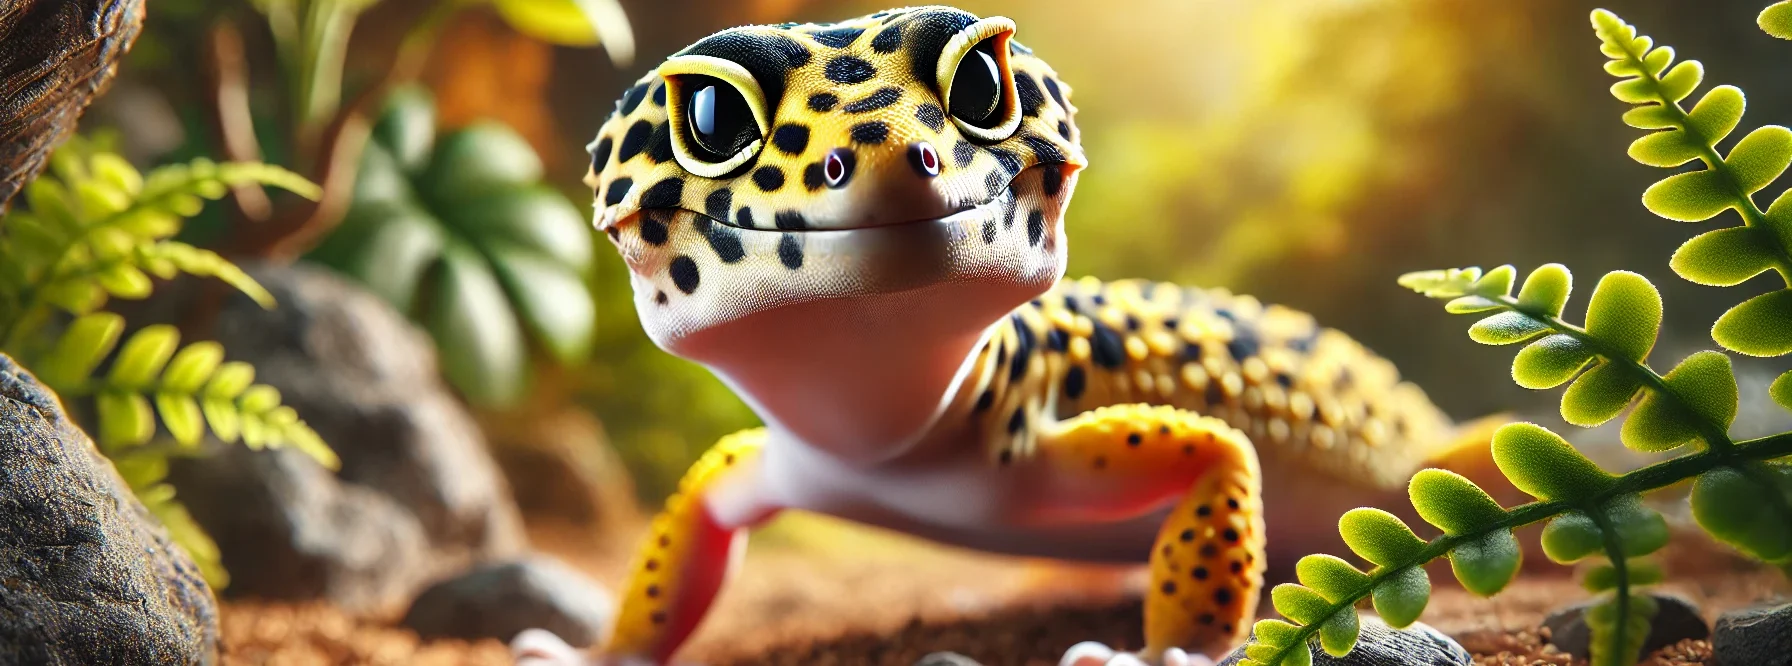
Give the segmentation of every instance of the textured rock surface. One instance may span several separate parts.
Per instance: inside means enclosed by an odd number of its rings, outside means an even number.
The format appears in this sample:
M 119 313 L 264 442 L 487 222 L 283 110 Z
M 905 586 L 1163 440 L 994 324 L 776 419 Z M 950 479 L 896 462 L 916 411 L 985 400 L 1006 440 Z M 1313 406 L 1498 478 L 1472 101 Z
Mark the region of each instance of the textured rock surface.
M 640 515 L 631 476 L 618 455 L 611 447 L 600 422 L 588 412 L 575 408 L 566 408 L 540 413 L 489 414 L 482 416 L 483 429 L 490 435 L 492 452 L 512 488 L 519 508 L 531 520 L 543 519 L 587 529 L 598 534 L 637 523 Z
M 1659 603 L 1659 610 L 1651 623 L 1651 632 L 1641 652 L 1647 654 L 1685 639 L 1703 639 L 1710 635 L 1710 629 L 1702 617 L 1699 608 L 1686 599 L 1671 595 L 1657 593 L 1649 595 Z M 1550 643 L 1561 651 L 1583 659 L 1589 657 L 1590 633 L 1584 618 L 1585 612 L 1597 601 L 1587 600 L 1551 613 L 1543 622 L 1543 626 L 1550 630 Z
M 507 642 L 524 629 L 544 628 L 576 648 L 590 647 L 600 639 L 613 611 L 614 603 L 609 593 L 577 570 L 551 557 L 539 555 L 524 559 L 484 565 L 434 585 L 417 597 L 402 622 L 423 637 L 492 638 Z
M 86 105 L 109 84 L 119 58 L 129 49 L 140 30 L 144 12 L 144 0 L 11 0 L 0 4 L 0 209 L 42 166 L 50 149 L 72 130 Z
M 8 358 L 0 354 L 0 664 L 202 664 L 214 661 L 218 629 L 215 603 L 210 590 L 191 561 L 177 548 L 84 434 L 68 421 L 57 399 Z
M 1361 618 L 1361 631 L 1358 643 L 1351 653 L 1341 658 L 1333 657 L 1316 647 L 1313 650 L 1313 663 L 1320 666 L 1470 666 L 1473 657 L 1456 641 L 1423 623 L 1416 623 L 1404 629 L 1393 629 L 1377 617 L 1365 614 Z M 1235 666 L 1245 657 L 1241 646 L 1219 662 L 1219 666 Z
M 1717 666 L 1752 666 L 1761 664 L 1792 663 L 1792 602 L 1778 605 L 1762 605 L 1726 613 L 1719 617 L 1711 639 L 1714 661 Z
M 341 456 L 342 470 L 333 476 L 308 461 L 289 455 L 266 461 L 254 456 L 225 455 L 177 464 L 170 477 L 201 523 L 219 542 L 234 580 L 227 594 L 249 593 L 282 598 L 323 598 L 365 609 L 395 608 L 408 600 L 418 584 L 483 560 L 522 552 L 526 543 L 516 506 L 474 420 L 440 382 L 430 339 L 382 301 L 325 270 L 302 264 L 288 267 L 244 266 L 278 301 L 277 309 L 264 310 L 242 295 L 230 294 L 207 332 L 224 344 L 231 359 L 253 363 L 259 381 L 272 385 Z M 162 291 L 148 319 L 170 320 L 206 293 L 199 283 L 186 281 Z M 267 486 L 256 502 L 238 498 L 253 483 Z

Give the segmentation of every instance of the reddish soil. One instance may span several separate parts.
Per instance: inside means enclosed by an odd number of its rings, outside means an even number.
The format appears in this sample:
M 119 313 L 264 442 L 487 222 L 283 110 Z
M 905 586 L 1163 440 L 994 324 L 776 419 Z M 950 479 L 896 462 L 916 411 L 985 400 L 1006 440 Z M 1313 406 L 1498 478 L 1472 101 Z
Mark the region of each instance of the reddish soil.
M 774 529 L 756 542 L 737 581 L 730 586 L 682 656 L 714 666 L 781 665 L 909 665 L 926 653 L 950 649 L 990 665 L 1051 666 L 1070 644 L 1089 639 L 1136 648 L 1141 618 L 1133 594 L 1143 582 L 1136 570 L 1065 566 L 942 549 L 887 535 L 804 521 L 798 529 Z M 395 625 L 391 616 L 351 618 L 327 606 L 232 601 L 223 605 L 224 664 L 287 666 L 335 664 L 508 665 L 508 653 L 498 641 L 422 641 Z M 1547 611 L 1586 594 L 1566 574 L 1529 573 L 1492 600 L 1472 598 L 1442 575 L 1424 621 L 1455 637 L 1477 657 L 1477 664 L 1570 666 L 1576 662 L 1547 646 L 1536 627 Z M 1744 567 L 1733 559 L 1696 545 L 1667 555 L 1671 582 L 1663 588 L 1697 602 L 1711 621 L 1721 611 L 1792 592 L 1780 573 Z M 617 585 L 627 556 L 588 537 L 557 530 L 537 530 L 535 542 L 609 584 Z M 1702 641 L 1688 641 L 1662 650 L 1645 663 L 1655 666 L 1707 663 L 1710 647 Z

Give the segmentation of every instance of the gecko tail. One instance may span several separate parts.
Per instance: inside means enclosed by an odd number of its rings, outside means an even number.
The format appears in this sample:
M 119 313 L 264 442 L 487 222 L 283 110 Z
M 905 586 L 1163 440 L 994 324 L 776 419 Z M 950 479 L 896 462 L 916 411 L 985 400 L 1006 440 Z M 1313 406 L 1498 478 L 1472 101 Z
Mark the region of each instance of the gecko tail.
M 1498 468 L 1492 454 L 1492 439 L 1497 430 L 1515 419 L 1513 415 L 1501 413 L 1459 423 L 1450 438 L 1440 443 L 1427 457 L 1425 466 L 1443 469 L 1463 476 L 1482 488 L 1503 506 L 1510 507 L 1530 501 L 1530 497 L 1517 489 Z

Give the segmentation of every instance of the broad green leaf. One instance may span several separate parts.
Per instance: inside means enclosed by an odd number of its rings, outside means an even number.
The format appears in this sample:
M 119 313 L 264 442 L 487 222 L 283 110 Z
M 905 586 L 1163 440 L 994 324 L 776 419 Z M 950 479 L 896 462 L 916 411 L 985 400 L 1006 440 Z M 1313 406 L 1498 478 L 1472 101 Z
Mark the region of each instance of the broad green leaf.
M 1566 334 L 1554 334 L 1532 343 L 1520 350 L 1513 363 L 1512 374 L 1514 381 L 1522 387 L 1533 389 L 1546 389 L 1555 387 L 1573 378 L 1595 355 L 1593 349 L 1574 337 Z
M 177 347 L 179 335 L 177 329 L 169 325 L 154 325 L 142 329 L 125 342 L 114 361 L 108 377 L 108 383 L 120 388 L 140 389 L 150 386 Z
M 543 174 L 543 165 L 532 147 L 512 129 L 494 122 L 481 122 L 439 138 L 435 156 L 419 184 L 434 202 L 467 202 L 479 196 L 539 182 Z
M 1408 627 L 1419 618 L 1428 602 L 1431 588 L 1429 580 L 1423 568 L 1415 566 L 1399 572 L 1385 580 L 1373 590 L 1372 598 L 1374 607 L 1388 625 L 1396 629 Z
M 1560 315 L 1566 303 L 1572 288 L 1571 274 L 1566 267 L 1560 264 L 1552 263 L 1540 266 L 1527 276 L 1520 290 L 1517 300 L 1521 308 L 1530 313 L 1553 317 Z
M 1589 303 L 1585 327 L 1588 334 L 1605 345 L 1611 351 L 1633 361 L 1642 361 L 1647 357 L 1655 342 L 1662 318 L 1662 304 L 1660 294 L 1648 280 L 1640 275 L 1626 271 L 1614 271 L 1605 275 L 1596 286 Z
M 1713 338 L 1726 348 L 1752 356 L 1776 356 L 1792 353 L 1792 289 L 1783 289 L 1754 297 L 1732 308 L 1719 318 L 1712 329 Z
M 593 340 L 596 307 L 589 289 L 581 277 L 571 269 L 525 250 L 513 248 L 494 242 L 484 249 L 493 259 L 497 274 L 526 323 L 559 362 L 569 365 L 583 361 L 589 353 Z
M 1451 535 L 1466 533 L 1501 520 L 1506 516 L 1504 509 L 1487 493 L 1466 478 L 1456 473 L 1438 469 L 1426 469 L 1415 474 L 1409 482 L 1409 495 L 1412 503 L 1424 520 Z
M 1598 593 L 1616 588 L 1619 580 L 1617 571 L 1610 562 L 1606 561 L 1590 568 L 1582 575 L 1581 583 L 1583 588 L 1590 592 Z M 1664 580 L 1664 575 L 1660 566 L 1644 558 L 1631 558 L 1626 560 L 1626 577 L 1632 586 L 1640 586 L 1658 584 Z
M 1677 274 L 1694 283 L 1710 286 L 1734 286 L 1774 267 L 1776 253 L 1771 240 L 1754 227 L 1738 226 L 1705 233 L 1691 238 L 1676 250 L 1670 264 Z
M 101 446 L 109 448 L 140 444 L 148 441 L 155 433 L 155 421 L 150 403 L 144 396 L 133 392 L 117 390 L 106 390 L 97 394 L 95 401 Z
M 525 387 L 526 350 L 516 315 L 488 264 L 470 250 L 451 246 L 444 255 L 435 284 L 432 310 L 427 315 L 428 327 L 442 348 L 455 351 L 442 355 L 443 371 L 453 384 L 477 402 L 499 406 L 510 404 L 520 397 Z
M 246 362 L 224 362 L 213 374 L 204 389 L 204 398 L 233 400 L 252 384 L 255 373 L 253 366 Z
M 1792 371 L 1788 371 L 1777 378 L 1770 386 L 1770 394 L 1773 400 L 1782 407 L 1788 410 L 1792 410 Z
M 1275 586 L 1271 591 L 1271 598 L 1276 609 L 1281 615 L 1304 625 L 1312 624 L 1321 620 L 1330 609 L 1330 605 L 1326 599 L 1313 590 L 1299 585 L 1285 583 Z
M 1724 163 L 1731 171 L 1736 185 L 1746 195 L 1755 193 L 1779 177 L 1792 162 L 1792 130 L 1777 125 L 1768 125 L 1756 129 L 1742 138 L 1724 159 Z
M 1496 432 L 1493 441 L 1493 455 L 1499 470 L 1520 490 L 1540 499 L 1573 501 L 1603 491 L 1615 483 L 1615 479 L 1553 432 L 1532 423 L 1513 423 L 1502 427 Z
M 1792 556 L 1792 515 L 1784 514 L 1783 507 L 1792 506 L 1792 471 L 1781 465 L 1750 463 L 1743 467 L 1721 467 L 1701 475 L 1694 483 L 1691 498 L 1694 518 L 1708 533 L 1754 557 L 1768 561 L 1776 561 Z
M 565 46 L 589 46 L 602 44 L 615 64 L 625 66 L 632 62 L 634 47 L 633 33 L 624 10 L 616 0 L 494 0 L 494 5 L 507 22 L 518 31 L 540 40 Z
M 1620 440 L 1630 449 L 1645 452 L 1658 452 L 1671 450 L 1687 443 L 1699 435 L 1695 416 L 1688 412 L 1673 399 L 1648 391 L 1625 421 L 1620 431 Z
M 1661 451 L 1673 449 L 1700 435 L 1699 420 L 1713 423 L 1718 430 L 1727 431 L 1735 416 L 1738 403 L 1737 387 L 1728 356 L 1712 351 L 1701 351 L 1686 358 L 1664 377 L 1666 386 L 1677 396 L 1678 400 L 1651 392 L 1638 404 L 1620 432 L 1623 442 L 1631 448 L 1641 451 Z
M 1383 566 L 1397 566 L 1408 562 L 1426 545 L 1399 518 L 1383 510 L 1371 508 L 1357 508 L 1346 512 L 1339 520 L 1340 534 L 1352 551 L 1370 562 Z
M 1699 142 L 1705 146 L 1716 145 L 1732 132 L 1742 118 L 1745 107 L 1745 99 L 1741 89 L 1728 85 L 1720 85 L 1709 90 L 1689 113 L 1689 129 L 1698 136 Z
M 1297 562 L 1296 569 L 1297 578 L 1301 584 L 1318 592 L 1329 601 L 1335 602 L 1354 595 L 1358 589 L 1368 581 L 1368 576 L 1360 571 L 1344 560 L 1335 556 L 1322 554 L 1304 556 Z
M 345 266 L 374 292 L 401 311 L 411 311 L 417 304 L 417 296 L 427 270 L 437 261 L 445 245 L 444 229 L 423 211 L 410 206 L 367 205 L 353 208 L 344 224 L 343 230 L 366 230 L 361 238 L 331 239 L 346 241 L 352 256 L 345 257 L 335 265 Z
M 412 174 L 420 173 L 427 164 L 434 145 L 436 129 L 436 110 L 432 94 L 425 86 L 411 85 L 394 90 L 387 95 L 384 108 L 372 132 L 372 140 L 404 170 Z
M 204 433 L 204 422 L 200 404 L 189 394 L 158 392 L 156 396 L 156 406 L 165 427 L 177 442 L 190 446 L 197 445 Z
M 1552 561 L 1563 564 L 1576 562 L 1601 551 L 1603 547 L 1602 533 L 1593 519 L 1581 512 L 1567 512 L 1550 521 L 1541 532 L 1541 544 L 1545 555 Z
M 1453 572 L 1465 589 L 1474 594 L 1484 597 L 1489 597 L 1499 592 L 1515 578 L 1522 560 L 1521 549 L 1517 540 L 1508 529 L 1499 529 L 1478 538 L 1467 541 L 1451 550 L 1449 555 Z
M 1641 374 L 1627 365 L 1601 360 L 1591 369 L 1575 380 L 1564 393 L 1561 403 L 1561 414 L 1568 423 L 1583 427 L 1594 427 L 1604 423 L 1620 414 L 1630 403 L 1642 386 Z
M 440 210 L 441 215 L 450 225 L 471 235 L 510 247 L 522 248 L 552 258 L 555 263 L 576 273 L 591 268 L 594 252 L 592 228 L 586 217 L 563 196 L 546 186 L 534 185 L 495 193 L 460 206 Z
M 1271 619 L 1262 619 L 1253 624 L 1252 632 L 1255 636 L 1256 641 L 1264 645 L 1277 646 L 1287 645 L 1295 641 L 1299 627 L 1281 620 Z
M 192 394 L 198 392 L 217 369 L 224 358 L 223 346 L 214 341 L 202 341 L 190 344 L 180 350 L 168 364 L 162 378 L 162 390 L 182 394 Z
M 1728 178 L 1721 172 L 1708 169 L 1678 174 L 1659 181 L 1647 188 L 1643 196 L 1643 202 L 1646 208 L 1660 216 L 1674 221 L 1695 222 L 1707 220 L 1732 207 L 1737 201 L 1729 186 Z
M 1336 612 L 1321 625 L 1319 635 L 1322 648 L 1332 656 L 1341 658 L 1348 654 L 1354 646 L 1360 634 L 1360 617 L 1353 607 Z
M 123 318 L 113 313 L 103 312 L 81 316 L 71 322 L 54 348 L 38 365 L 38 377 L 52 388 L 64 390 L 77 386 L 88 378 L 106 354 L 114 348 L 125 326 Z
M 1792 39 L 1792 0 L 1788 0 L 1775 3 L 1767 7 L 1758 15 L 1757 24 L 1766 33 L 1774 37 L 1782 39 Z
M 1502 345 L 1528 341 L 1551 330 L 1549 324 L 1538 320 L 1522 312 L 1506 311 L 1489 316 L 1474 324 L 1469 330 L 1469 337 L 1479 343 L 1491 345 Z

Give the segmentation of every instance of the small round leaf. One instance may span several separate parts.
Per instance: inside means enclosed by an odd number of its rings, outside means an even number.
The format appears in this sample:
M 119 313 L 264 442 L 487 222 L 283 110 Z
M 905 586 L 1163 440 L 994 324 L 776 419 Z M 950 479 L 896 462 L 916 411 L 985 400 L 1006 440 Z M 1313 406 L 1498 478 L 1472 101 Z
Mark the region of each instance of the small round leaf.
M 1388 625 L 1397 629 L 1409 626 L 1419 618 L 1428 602 L 1431 588 L 1429 579 L 1423 568 L 1414 566 L 1391 576 L 1375 588 L 1372 595 L 1374 607 Z
M 1326 599 L 1311 589 L 1298 585 L 1285 583 L 1275 586 L 1271 591 L 1271 599 L 1277 611 L 1285 617 L 1305 625 L 1311 624 L 1324 618 L 1331 606 Z
M 1319 593 L 1327 600 L 1333 602 L 1354 596 L 1368 580 L 1368 576 L 1344 560 L 1335 556 L 1322 554 L 1304 556 L 1297 562 L 1296 569 L 1297 578 L 1301 584 Z
M 1423 549 L 1425 542 L 1418 538 L 1399 518 L 1383 510 L 1371 508 L 1357 508 L 1349 511 L 1340 518 L 1339 524 L 1340 534 L 1352 551 L 1370 562 L 1383 566 L 1397 566 L 1406 564 Z
M 1420 516 L 1429 523 L 1452 535 L 1466 533 L 1498 521 L 1505 517 L 1505 511 L 1491 496 L 1466 478 L 1453 472 L 1436 469 L 1426 469 L 1415 474 L 1409 483 L 1409 496 Z
M 1573 378 L 1596 354 L 1591 348 L 1579 340 L 1566 334 L 1555 334 L 1529 344 L 1515 356 L 1512 371 L 1513 380 L 1522 387 L 1533 389 L 1546 389 L 1558 386 Z
M 1753 556 L 1770 562 L 1792 557 L 1792 515 L 1784 515 L 1779 509 L 1792 504 L 1792 471 L 1783 465 L 1752 464 L 1745 468 L 1722 467 L 1703 474 L 1694 483 L 1691 500 L 1694 519 L 1712 536 Z M 1779 501 L 1769 501 L 1777 495 Z
M 1655 342 L 1662 318 L 1662 301 L 1659 293 L 1647 279 L 1640 275 L 1626 271 L 1615 271 L 1604 275 L 1596 287 L 1589 303 L 1585 327 L 1589 335 L 1604 344 L 1613 352 L 1633 361 L 1641 361 L 1647 357 Z
M 1604 423 L 1615 417 L 1624 410 L 1642 387 L 1642 380 L 1638 372 L 1627 365 L 1602 360 L 1593 368 L 1576 379 L 1564 393 L 1561 404 L 1561 414 L 1568 423 L 1583 427 L 1594 427 Z
M 1496 464 L 1502 472 L 1517 488 L 1539 499 L 1552 500 L 1575 500 L 1604 490 L 1615 483 L 1615 479 L 1553 432 L 1532 423 L 1514 423 L 1501 427 L 1493 437 L 1493 453 Z
M 1770 394 L 1773 400 L 1782 407 L 1788 410 L 1792 410 L 1792 371 L 1788 371 L 1777 378 L 1770 386 Z
M 1724 163 L 1730 170 L 1737 186 L 1746 195 L 1755 193 L 1779 177 L 1792 162 L 1792 130 L 1777 125 L 1768 125 L 1756 129 L 1743 137 L 1724 159 Z
M 1771 240 L 1763 237 L 1759 229 L 1746 226 L 1738 226 L 1700 234 L 1687 241 L 1676 250 L 1670 264 L 1677 274 L 1694 283 L 1710 286 L 1733 286 L 1773 268 L 1775 259 Z
M 1474 594 L 1484 597 L 1489 597 L 1499 592 L 1515 578 L 1522 560 L 1521 549 L 1517 540 L 1508 529 L 1500 529 L 1489 533 L 1478 539 L 1467 541 L 1450 551 L 1452 570 L 1465 589 Z
M 1732 207 L 1737 201 L 1728 188 L 1728 180 L 1722 172 L 1707 169 L 1678 174 L 1659 181 L 1647 188 L 1642 199 L 1646 208 L 1660 216 L 1670 220 L 1686 222 L 1697 222 L 1707 220 Z
M 1562 312 L 1572 288 L 1571 274 L 1565 266 L 1555 263 L 1550 263 L 1537 268 L 1525 279 L 1517 299 L 1520 307 L 1529 312 L 1549 316 L 1557 316 Z
M 1713 338 L 1726 348 L 1752 356 L 1776 356 L 1792 353 L 1792 289 L 1782 289 L 1749 299 L 1731 309 L 1719 318 L 1712 329 Z
M 1593 519 L 1579 512 L 1570 512 L 1555 518 L 1546 525 L 1541 534 L 1541 544 L 1545 555 L 1552 561 L 1564 564 L 1576 562 L 1600 551 L 1603 547 L 1602 533 Z
M 1347 655 L 1355 645 L 1360 634 L 1360 617 L 1352 607 L 1338 611 L 1321 625 L 1319 635 L 1322 648 L 1331 656 L 1341 658 Z
M 1528 341 L 1551 330 L 1549 325 L 1521 312 L 1507 311 L 1489 316 L 1474 324 L 1469 330 L 1469 337 L 1479 343 L 1491 345 L 1502 345 Z

